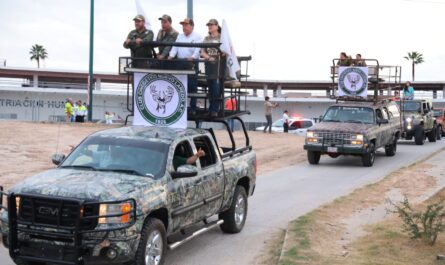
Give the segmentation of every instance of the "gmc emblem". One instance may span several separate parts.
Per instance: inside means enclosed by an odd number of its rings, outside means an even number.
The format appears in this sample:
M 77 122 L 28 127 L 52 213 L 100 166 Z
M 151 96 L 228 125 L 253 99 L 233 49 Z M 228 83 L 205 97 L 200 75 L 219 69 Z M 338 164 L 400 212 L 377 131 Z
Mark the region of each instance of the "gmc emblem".
M 44 215 L 48 215 L 57 216 L 59 215 L 59 211 L 58 208 L 54 208 L 42 206 L 38 208 L 38 213 Z

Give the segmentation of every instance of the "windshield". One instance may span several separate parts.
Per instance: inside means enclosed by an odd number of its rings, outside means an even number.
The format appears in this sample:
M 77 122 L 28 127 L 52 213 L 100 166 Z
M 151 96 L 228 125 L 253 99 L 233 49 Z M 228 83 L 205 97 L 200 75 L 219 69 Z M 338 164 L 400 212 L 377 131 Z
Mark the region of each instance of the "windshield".
M 418 112 L 422 109 L 421 108 L 420 102 L 404 101 L 403 104 L 403 106 L 401 108 L 402 111 L 407 111 Z M 402 104 L 399 102 L 397 102 L 398 105 Z
M 169 145 L 165 143 L 112 137 L 103 137 L 97 136 L 88 138 L 79 145 L 67 158 L 61 165 L 62 168 L 74 168 L 104 171 L 122 172 L 125 173 L 151 177 L 158 178 L 164 174 L 166 159 L 168 152 Z
M 363 123 L 370 124 L 374 123 L 375 119 L 374 112 L 372 108 L 364 107 L 354 107 L 338 106 L 334 106 L 329 108 L 324 116 L 323 121 L 326 122 L 340 122 L 359 123 Z
M 432 111 L 434 112 L 434 117 L 441 117 L 442 115 L 442 110 L 436 110 Z

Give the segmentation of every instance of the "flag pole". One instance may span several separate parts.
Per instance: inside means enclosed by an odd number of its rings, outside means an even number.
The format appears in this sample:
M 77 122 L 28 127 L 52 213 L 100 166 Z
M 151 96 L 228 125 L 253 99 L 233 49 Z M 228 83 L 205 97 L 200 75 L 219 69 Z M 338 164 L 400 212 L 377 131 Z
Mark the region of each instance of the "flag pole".
M 187 0 L 187 17 L 193 19 L 193 0 Z
M 88 121 L 92 122 L 93 104 L 93 50 L 94 44 L 93 46 L 94 40 L 94 0 L 90 0 L 91 5 L 90 10 L 90 33 L 89 54 L 89 64 L 88 91 L 89 105 L 88 112 Z

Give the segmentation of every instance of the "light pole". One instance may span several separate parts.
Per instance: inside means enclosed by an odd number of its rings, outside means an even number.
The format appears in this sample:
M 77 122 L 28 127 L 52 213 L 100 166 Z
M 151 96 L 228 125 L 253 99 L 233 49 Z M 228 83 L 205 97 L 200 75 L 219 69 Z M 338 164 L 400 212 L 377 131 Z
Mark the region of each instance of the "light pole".
M 91 4 L 90 9 L 90 30 L 89 61 L 89 72 L 88 83 L 89 89 L 88 87 L 89 92 L 88 96 L 89 98 L 88 121 L 92 122 L 93 104 L 93 58 L 94 28 L 94 0 L 90 0 Z

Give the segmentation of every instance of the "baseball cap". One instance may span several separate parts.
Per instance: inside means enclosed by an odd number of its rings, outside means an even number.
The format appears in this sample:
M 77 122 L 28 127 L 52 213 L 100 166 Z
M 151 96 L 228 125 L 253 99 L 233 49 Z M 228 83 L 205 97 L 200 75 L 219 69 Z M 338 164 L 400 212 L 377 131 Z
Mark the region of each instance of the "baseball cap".
M 189 25 L 194 26 L 194 22 L 193 19 L 187 18 L 184 19 L 184 20 L 180 22 L 181 25 L 186 24 L 191 24 Z
M 144 16 L 139 14 L 140 15 L 135 16 L 133 20 L 136 20 L 145 21 L 145 20 Z
M 166 20 L 170 22 L 171 24 L 172 21 L 171 17 L 168 15 L 165 14 L 157 19 L 162 20 Z
M 219 25 L 218 21 L 215 19 L 210 19 L 206 25 L 207 26 L 210 24 Z

